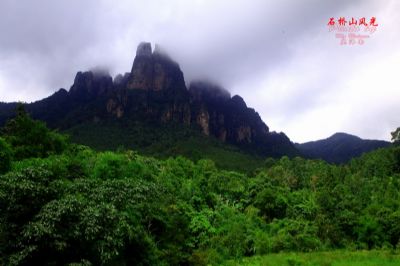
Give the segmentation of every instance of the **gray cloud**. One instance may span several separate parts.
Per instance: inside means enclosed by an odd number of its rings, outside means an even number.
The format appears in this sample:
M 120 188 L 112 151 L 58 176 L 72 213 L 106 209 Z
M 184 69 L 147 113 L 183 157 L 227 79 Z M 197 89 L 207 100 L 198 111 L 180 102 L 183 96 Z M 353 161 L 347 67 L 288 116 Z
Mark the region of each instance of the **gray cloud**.
M 182 67 L 187 83 L 192 79 L 205 78 L 214 80 L 233 93 L 243 95 L 249 106 L 254 107 L 273 130 L 284 131 L 297 142 L 324 137 L 337 131 L 351 131 L 368 138 L 387 138 L 389 128 L 384 131 L 362 126 L 363 120 L 342 111 L 354 99 L 350 98 L 346 102 L 346 95 L 353 95 L 359 88 L 347 87 L 349 82 L 355 86 L 362 83 L 353 80 L 369 78 L 362 75 L 358 70 L 365 67 L 362 63 L 375 61 L 383 68 L 388 66 L 386 55 L 399 56 L 399 38 L 392 32 L 397 30 L 386 25 L 399 23 L 395 10 L 399 5 L 393 0 L 383 3 L 377 0 L 331 1 L 305 0 L 301 1 L 229 0 L 207 1 L 203 0 L 141 1 L 72 0 L 68 1 L 40 0 L 36 1 L 22 0 L 2 0 L 0 6 L 0 101 L 21 100 L 31 101 L 45 97 L 61 87 L 69 88 L 77 71 L 98 67 L 109 70 L 113 75 L 130 71 L 137 43 L 143 40 L 161 44 Z M 326 24 L 329 18 L 338 16 L 355 17 L 366 17 L 377 16 L 381 24 L 379 31 L 362 47 L 341 47 L 332 33 L 327 32 Z M 382 121 L 383 116 L 379 115 L 374 122 L 378 129 L 383 122 L 388 128 L 400 125 L 400 120 Z M 397 80 L 392 76 L 386 76 L 393 81 L 382 93 L 391 93 Z M 385 97 L 373 111 L 384 115 Z M 329 117 L 330 124 L 326 125 L 322 114 Z M 368 97 L 375 98 L 375 93 L 368 93 Z

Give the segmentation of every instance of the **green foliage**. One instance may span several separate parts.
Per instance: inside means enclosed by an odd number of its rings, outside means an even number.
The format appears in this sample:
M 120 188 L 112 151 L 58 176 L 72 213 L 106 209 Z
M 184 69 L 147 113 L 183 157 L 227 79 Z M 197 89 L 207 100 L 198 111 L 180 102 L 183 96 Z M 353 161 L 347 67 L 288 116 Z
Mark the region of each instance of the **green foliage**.
M 118 178 L 124 178 L 126 174 L 125 167 L 127 164 L 127 159 L 122 155 L 108 152 L 98 154 L 95 165 L 94 164 L 93 174 L 95 178 L 107 179 Z
M 391 136 L 392 136 L 391 140 L 395 143 L 399 143 L 400 141 L 400 127 L 395 130 L 396 131 L 391 132 Z
M 190 160 L 180 156 L 163 160 L 142 156 L 130 150 L 96 152 L 85 146 L 68 144 L 58 151 L 51 145 L 45 146 L 51 151 L 36 151 L 34 138 L 23 139 L 19 129 L 25 128 L 28 136 L 33 133 L 28 129 L 42 127 L 22 113 L 9 126 L 5 140 L 0 139 L 3 172 L 0 176 L 0 265 L 210 265 L 221 264 L 230 259 L 240 260 L 244 257 L 291 251 L 316 252 L 333 249 L 397 249 L 400 244 L 400 147 L 394 146 L 369 153 L 344 165 L 338 166 L 319 161 L 285 157 L 265 160 L 264 166 L 251 175 L 228 170 L 221 170 L 213 160 L 207 159 Z M 307 257 L 290 256 L 279 260 L 283 265 L 307 265 Z M 13 123 L 18 126 L 12 135 L 9 130 Z M 11 161 L 12 155 L 16 150 L 21 153 Z M 51 135 L 45 127 L 40 132 Z
M 263 256 L 257 256 L 235 260 L 225 261 L 224 265 L 230 266 L 239 265 L 251 266 L 256 265 L 281 266 L 334 266 L 381 266 L 398 266 L 400 259 L 400 254 L 394 254 L 388 251 L 355 251 L 337 250 L 339 251 L 303 253 L 295 253 L 291 252 L 283 253 L 271 254 Z
M 211 137 L 204 136 L 196 130 L 173 124 L 166 124 L 161 126 L 134 122 L 130 124 L 126 120 L 123 125 L 116 121 L 107 121 L 109 122 L 87 123 L 73 127 L 66 132 L 70 135 L 73 142 L 84 144 L 101 151 L 113 149 L 116 147 L 122 147 L 135 150 L 144 155 L 150 156 L 154 156 L 160 159 L 165 159 L 172 157 L 183 156 L 195 162 L 201 159 L 208 159 L 214 161 L 219 168 L 249 173 L 253 172 L 258 168 L 263 166 L 263 159 L 259 156 L 241 151 L 239 148 L 219 141 Z
M 2 131 L 3 136 L 12 147 L 14 152 L 14 156 L 17 161 L 25 158 L 40 157 L 46 157 L 52 154 L 60 154 L 66 147 L 66 136 L 54 132 L 48 129 L 43 122 L 32 120 L 24 110 L 22 105 L 20 105 L 17 110 L 17 115 L 15 118 L 8 121 Z
M 259 209 L 261 214 L 267 221 L 271 221 L 274 219 L 284 218 L 286 215 L 286 211 L 288 204 L 287 194 L 289 191 L 284 188 L 280 187 L 274 187 L 270 186 L 266 187 L 256 194 L 254 201 L 254 205 Z
M 18 265 L 23 264 L 63 264 L 86 260 L 95 265 L 118 262 L 124 253 L 137 254 L 129 259 L 129 263 L 141 263 L 150 264 L 156 257 L 155 244 L 143 225 L 159 207 L 154 206 L 158 188 L 154 185 L 132 179 L 104 179 L 77 178 L 70 181 L 61 178 L 51 170 L 59 171 L 62 167 L 55 169 L 53 162 L 45 162 L 39 165 L 37 161 L 31 161 L 24 164 L 36 165 L 23 170 L 10 173 L 2 177 L 0 192 L 1 221 L 3 225 L 1 229 L 1 254 L 5 254 L 8 258 L 7 263 Z M 61 164 L 60 158 L 55 157 L 44 160 L 51 161 L 56 161 Z M 18 243 L 12 246 L 8 243 Z
M 11 167 L 12 155 L 12 151 L 10 146 L 4 139 L 0 137 L 0 174 L 7 172 L 10 168 Z
M 356 230 L 358 234 L 358 240 L 362 243 L 366 244 L 368 248 L 368 249 L 372 249 L 374 247 L 379 247 L 383 241 L 383 234 L 381 226 L 378 222 L 376 218 L 369 215 L 367 215 L 359 217 L 358 227 Z
M 130 214 L 112 204 L 105 201 L 100 202 L 84 196 L 71 194 L 49 203 L 43 207 L 36 217 L 35 222 L 29 224 L 23 231 L 23 250 L 15 256 L 25 255 L 21 259 L 26 260 L 29 256 L 29 262 L 43 262 L 44 258 L 49 264 L 53 262 L 60 264 L 76 262 L 85 259 L 95 265 L 109 264 L 120 260 L 120 256 L 126 252 L 132 252 L 131 262 L 143 263 L 144 261 L 153 260 L 150 252 L 154 252 L 154 244 L 141 225 L 138 217 Z
M 288 219 L 283 219 L 279 220 L 275 220 L 269 225 L 270 235 L 272 235 L 271 244 L 272 251 L 277 252 L 284 250 L 287 251 L 295 250 L 302 251 L 313 251 L 321 249 L 321 243 L 320 239 L 316 236 L 317 228 L 312 222 L 300 219 L 296 220 Z
M 54 199 L 58 193 L 54 182 L 55 176 L 46 169 L 39 167 L 27 168 L 21 171 L 14 171 L 0 177 L 0 211 L 1 215 L 0 220 L 0 253 L 2 258 L 6 258 L 17 250 L 23 234 L 22 229 L 31 221 L 34 219 L 36 213 L 48 202 Z

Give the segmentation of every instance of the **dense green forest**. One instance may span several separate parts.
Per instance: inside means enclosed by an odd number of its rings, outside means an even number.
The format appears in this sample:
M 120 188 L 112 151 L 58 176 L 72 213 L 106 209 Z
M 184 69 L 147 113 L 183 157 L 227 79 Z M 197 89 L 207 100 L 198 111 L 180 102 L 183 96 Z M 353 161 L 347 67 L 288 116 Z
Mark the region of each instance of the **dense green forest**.
M 70 143 L 68 137 L 48 129 L 44 123 L 32 120 L 21 108 L 16 116 L 1 129 L 0 148 L 0 265 L 197 265 L 218 264 L 245 257 L 290 251 L 307 252 L 313 251 L 382 249 L 395 251 L 400 245 L 400 146 L 395 146 L 374 151 L 343 165 L 332 165 L 322 161 L 297 158 L 266 159 L 258 169 L 250 174 L 217 167 L 213 161 L 206 159 L 190 160 L 183 157 L 160 159 L 144 156 L 130 150 L 108 151 L 95 151 L 85 146 Z
M 223 142 L 212 136 L 207 136 L 203 134 L 197 129 L 184 126 L 176 123 L 154 124 L 148 122 L 108 120 L 110 121 L 89 122 L 81 123 L 63 132 L 69 135 L 72 143 L 84 144 L 98 151 L 103 151 L 119 149 L 129 149 L 137 151 L 142 155 L 163 159 L 180 155 L 193 161 L 206 158 L 212 160 L 218 168 L 242 172 L 250 174 L 263 165 L 264 158 L 255 152 Z

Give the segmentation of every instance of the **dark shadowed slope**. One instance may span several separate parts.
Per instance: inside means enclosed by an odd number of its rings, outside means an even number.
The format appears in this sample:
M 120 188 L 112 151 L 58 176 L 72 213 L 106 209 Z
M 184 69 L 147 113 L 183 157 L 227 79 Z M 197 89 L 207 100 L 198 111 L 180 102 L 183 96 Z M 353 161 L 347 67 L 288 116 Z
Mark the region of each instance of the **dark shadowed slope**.
M 348 161 L 352 158 L 357 157 L 367 152 L 380 148 L 390 146 L 390 142 L 378 140 L 368 140 L 362 139 L 356 136 L 344 133 L 336 133 L 329 138 L 320 140 L 308 142 L 301 144 L 296 144 L 296 146 L 304 156 L 308 158 L 321 159 L 325 160 L 332 163 L 343 163 Z

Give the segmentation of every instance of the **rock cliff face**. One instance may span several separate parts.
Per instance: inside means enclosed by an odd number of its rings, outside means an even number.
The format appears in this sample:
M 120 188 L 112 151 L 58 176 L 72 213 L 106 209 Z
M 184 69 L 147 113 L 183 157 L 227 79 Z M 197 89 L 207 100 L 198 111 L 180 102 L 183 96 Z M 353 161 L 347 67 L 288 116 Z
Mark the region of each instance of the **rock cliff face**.
M 231 97 L 230 93 L 221 87 L 206 81 L 192 81 L 187 89 L 183 74 L 178 64 L 174 61 L 158 47 L 153 51 L 150 43 L 143 42 L 138 46 L 131 72 L 116 76 L 114 80 L 106 73 L 98 72 L 78 72 L 69 91 L 61 90 L 48 98 L 31 104 L 26 107 L 34 117 L 47 121 L 50 126 L 61 128 L 67 128 L 86 121 L 98 121 L 111 119 L 157 123 L 161 125 L 173 122 L 197 129 L 207 136 L 213 136 L 222 141 L 237 145 L 262 154 L 275 155 L 297 154 L 296 148 L 284 134 L 271 133 L 268 128 L 254 109 L 248 107 L 242 98 L 237 95 Z M 5 119 L 0 115 L 0 123 Z M 56 115 L 47 115 L 55 111 Z
M 92 100 L 100 96 L 107 95 L 113 91 L 113 82 L 111 76 L 107 73 L 94 73 L 90 71 L 85 72 L 78 72 L 75 78 L 74 83 L 70 89 L 69 94 L 70 92 L 71 97 L 78 101 Z
M 127 87 L 129 89 L 137 89 L 158 91 L 165 90 L 184 90 L 186 89 L 182 71 L 180 69 L 178 64 L 170 59 L 167 54 L 163 54 L 158 48 L 152 53 L 151 43 L 142 43 L 138 46 Z
M 268 135 L 269 129 L 263 122 L 257 113 L 252 109 L 247 107 L 244 101 L 240 96 L 236 95 L 231 98 L 230 94 L 224 89 L 211 83 L 201 81 L 191 82 L 189 89 L 194 116 L 197 117 L 196 121 L 201 127 L 205 134 L 210 134 L 217 137 L 222 141 L 227 141 L 233 143 L 251 143 L 256 142 Z

